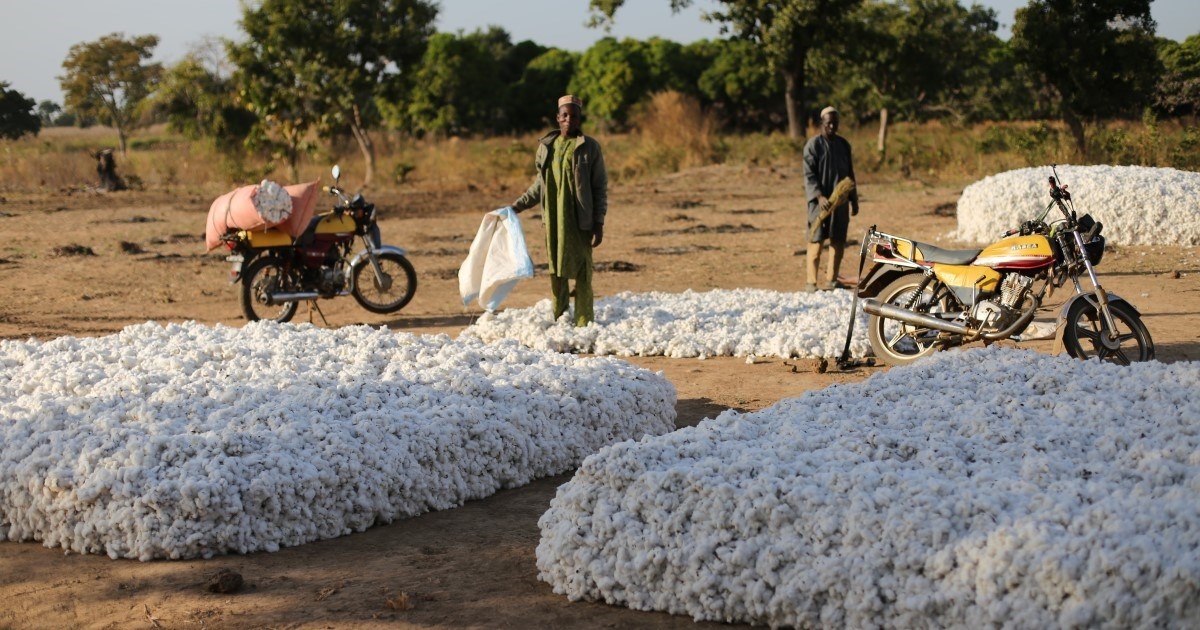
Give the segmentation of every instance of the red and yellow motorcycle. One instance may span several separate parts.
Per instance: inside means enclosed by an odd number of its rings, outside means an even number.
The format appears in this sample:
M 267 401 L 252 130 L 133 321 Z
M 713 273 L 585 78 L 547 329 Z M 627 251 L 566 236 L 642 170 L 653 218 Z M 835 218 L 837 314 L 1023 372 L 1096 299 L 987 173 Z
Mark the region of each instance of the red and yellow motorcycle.
M 232 232 L 221 238 L 232 252 L 225 259 L 231 263 L 231 282 L 240 283 L 240 305 L 248 322 L 263 319 L 286 322 L 292 319 L 300 302 L 351 295 L 366 310 L 376 313 L 390 313 L 400 310 L 413 298 L 417 284 L 416 274 L 403 249 L 382 244 L 376 218 L 376 208 L 359 194 L 350 197 L 337 185 L 341 170 L 336 165 L 332 171 L 335 185 L 323 189 L 337 199 L 331 211 L 315 215 L 301 235 L 295 238 L 280 229 Z M 362 240 L 363 249 L 352 255 L 355 238 Z
M 1075 294 L 1062 306 L 1056 333 L 1056 350 L 1063 349 L 1075 358 L 1093 358 L 1125 364 L 1154 358 L 1154 345 L 1137 309 L 1125 299 L 1104 290 L 1094 272 L 1104 253 L 1103 225 L 1087 214 L 1078 217 L 1066 185 L 1061 186 L 1052 166 L 1049 204 L 1038 219 L 1030 220 L 984 249 L 948 250 L 870 228 L 863 240 L 861 255 L 874 263 L 867 274 L 862 275 L 857 289 L 868 317 L 868 337 L 876 357 L 892 365 L 908 363 L 942 349 L 980 340 L 987 343 L 1005 339 L 1020 340 L 1045 298 L 1071 280 Z M 1086 275 L 1092 288 L 1085 291 L 1080 281 Z M 1051 221 L 1046 221 L 1054 209 L 1058 211 Z

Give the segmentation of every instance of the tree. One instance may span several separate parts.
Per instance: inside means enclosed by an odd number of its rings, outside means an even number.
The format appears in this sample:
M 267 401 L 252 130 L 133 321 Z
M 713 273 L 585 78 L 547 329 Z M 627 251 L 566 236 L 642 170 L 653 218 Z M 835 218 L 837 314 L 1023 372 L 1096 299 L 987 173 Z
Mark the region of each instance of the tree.
M 286 150 L 294 178 L 296 160 L 310 129 L 327 136 L 347 131 L 355 138 L 365 161 L 364 186 L 371 184 L 375 168 L 375 148 L 369 132 L 381 118 L 375 101 L 380 98 L 406 100 L 412 72 L 422 57 L 438 9 L 436 3 L 425 0 L 342 0 L 332 3 L 325 0 L 264 0 L 244 5 L 241 27 L 247 35 L 247 42 L 229 46 L 230 59 L 238 66 L 242 93 L 260 120 L 260 137 L 277 139 Z
M 477 32 L 470 35 L 439 33 L 431 37 L 420 65 L 416 69 L 407 112 L 408 126 L 417 131 L 448 135 L 492 129 L 497 121 L 497 96 L 502 100 L 508 86 L 502 82 L 500 60 L 510 47 L 507 41 L 496 42 L 488 34 Z
M 555 126 L 554 115 L 557 98 L 567 93 L 570 82 L 575 73 L 579 55 L 560 49 L 550 49 L 528 62 L 523 71 L 520 78 L 513 87 L 510 103 L 514 130 L 523 131 L 536 130 Z
M 42 127 L 42 122 L 38 115 L 34 113 L 35 101 L 26 97 L 16 89 L 9 89 L 9 83 L 0 81 L 0 138 L 17 139 L 27 134 L 37 135 Z
M 975 5 L 966 10 L 957 0 L 869 0 L 856 12 L 850 37 L 837 49 L 815 53 L 816 75 L 831 87 L 831 101 L 851 104 L 858 115 L 879 114 L 880 125 L 878 149 L 881 161 L 885 154 L 889 115 L 892 111 L 909 120 L 934 113 L 948 113 L 960 120 L 966 119 L 971 88 L 980 80 L 979 70 L 984 68 L 997 25 L 994 11 Z
M 649 85 L 649 73 L 639 41 L 628 39 L 621 42 L 606 36 L 594 43 L 579 59 L 575 73 L 568 86 L 568 91 L 579 96 L 584 102 L 588 116 L 596 118 L 604 128 L 624 124 L 631 106 L 647 94 Z
M 1158 108 L 1168 115 L 1181 116 L 1200 114 L 1200 34 L 1189 36 L 1182 44 L 1167 39 L 1161 43 L 1159 49 L 1159 58 L 1164 68 L 1162 80 L 1159 84 L 1155 98 L 1155 102 Z
M 233 68 L 225 56 L 223 48 L 210 42 L 203 42 L 188 53 L 184 59 L 167 69 L 149 103 L 155 113 L 166 120 L 170 128 L 196 140 L 208 141 L 220 153 L 223 170 L 227 177 L 234 182 L 245 180 L 249 175 L 245 169 L 246 146 L 258 120 L 254 113 L 241 103 Z
M 61 106 L 54 102 L 49 100 L 42 100 L 37 104 L 36 109 L 37 115 L 40 120 L 43 127 L 54 126 L 57 118 L 62 114 L 62 110 Z
M 845 39 L 843 28 L 849 14 L 863 0 L 719 0 L 724 9 L 705 14 L 705 19 L 723 23 L 723 31 L 763 46 L 770 67 L 782 76 L 790 137 L 799 139 L 805 128 L 806 63 L 810 51 Z M 611 22 L 617 9 L 624 5 L 624 0 L 589 0 L 594 15 L 592 24 L 599 25 Z M 690 6 L 693 0 L 669 0 L 673 9 L 677 10 Z
M 156 86 L 162 71 L 161 64 L 148 62 L 158 42 L 158 36 L 146 35 L 126 39 L 122 33 L 114 33 L 94 41 L 73 45 L 63 63 L 65 74 L 58 79 L 65 96 L 65 108 L 82 120 L 92 118 L 117 130 L 121 153 L 126 154 L 127 137 L 129 132 L 139 126 L 138 111 L 143 102 Z
M 687 47 L 691 54 L 703 59 L 709 59 L 696 81 L 703 102 L 727 119 L 727 124 L 742 130 L 759 130 L 787 119 L 783 106 L 781 82 L 778 74 L 770 70 L 762 48 L 750 41 L 737 39 L 695 42 Z
M 1030 0 L 1029 5 L 1016 11 L 1011 42 L 1016 57 L 1026 70 L 1053 93 L 1059 114 L 1068 127 L 1081 155 L 1088 154 L 1083 120 L 1124 115 L 1138 115 L 1149 102 L 1160 70 L 1154 43 L 1155 23 L 1150 14 L 1150 0 Z

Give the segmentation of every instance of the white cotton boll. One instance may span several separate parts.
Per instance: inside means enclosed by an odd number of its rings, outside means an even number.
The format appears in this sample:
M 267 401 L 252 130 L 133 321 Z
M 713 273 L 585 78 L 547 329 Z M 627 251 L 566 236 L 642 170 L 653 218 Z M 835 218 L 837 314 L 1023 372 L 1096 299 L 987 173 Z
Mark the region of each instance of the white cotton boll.
M 281 223 L 289 217 L 292 211 L 292 199 L 285 189 L 279 184 L 273 181 L 264 179 L 255 189 L 251 195 L 252 202 L 256 210 L 265 221 L 271 224 Z
M 892 627 L 1058 626 L 1195 627 L 1200 623 L 1200 565 L 1193 560 L 1200 543 L 1200 456 L 1200 363 L 1140 364 L 1125 368 L 1027 352 L 994 348 L 939 354 L 929 361 L 880 373 L 861 383 L 831 386 L 750 414 L 730 412 L 673 433 L 610 446 L 587 458 L 538 521 L 542 536 L 537 549 L 538 577 L 573 600 L 595 600 L 711 620 L 783 626 Z
M 1068 185 L 1078 214 L 1091 214 L 1094 219 L 1104 224 L 1104 234 L 1109 244 L 1132 245 L 1168 245 L 1191 246 L 1200 244 L 1200 211 L 1194 202 L 1200 195 L 1200 174 L 1168 168 L 1133 166 L 1068 166 L 1057 167 L 1061 182 Z M 1051 173 L 1050 168 L 1034 167 L 1004 172 L 987 177 L 964 188 L 958 203 L 956 239 L 979 243 L 989 243 L 996 240 L 1006 231 L 1020 225 L 1023 221 L 1039 217 L 1050 201 L 1047 180 Z M 1060 218 L 1061 212 L 1052 208 L 1047 222 Z
M 477 339 L 452 340 L 446 335 L 422 337 L 359 326 L 337 330 L 257 322 L 239 329 L 190 323 L 161 326 L 151 323 L 128 327 L 116 335 L 92 339 L 63 338 L 44 344 L 0 341 L 0 535 L 11 540 L 34 540 L 80 553 L 105 553 L 114 558 L 189 558 L 267 550 L 338 536 L 434 509 L 444 509 L 577 466 L 582 459 L 608 443 L 671 431 L 676 391 L 664 377 L 614 360 L 588 360 L 524 348 L 514 342 L 485 345 Z
M 550 300 L 542 300 L 532 308 L 506 310 L 484 316 L 462 332 L 462 337 L 477 337 L 485 341 L 513 339 L 535 349 L 623 356 L 666 356 L 678 358 L 729 356 L 821 357 L 840 356 L 854 295 L 849 291 L 791 293 L 754 289 L 740 289 L 700 292 L 686 291 L 680 294 L 625 292 L 596 301 L 597 321 L 585 328 L 575 328 L 569 320 L 550 321 Z M 850 350 L 853 356 L 862 357 L 870 351 L 866 335 L 866 317 L 859 308 Z

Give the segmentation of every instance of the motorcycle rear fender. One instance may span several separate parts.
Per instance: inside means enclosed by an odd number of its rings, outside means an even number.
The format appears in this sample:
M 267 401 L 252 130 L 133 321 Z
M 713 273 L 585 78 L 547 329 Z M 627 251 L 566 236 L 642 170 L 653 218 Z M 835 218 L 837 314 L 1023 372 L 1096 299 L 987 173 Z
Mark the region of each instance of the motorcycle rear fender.
M 875 263 L 866 274 L 860 280 L 858 286 L 858 297 L 863 298 L 876 297 L 881 290 L 900 276 L 914 272 L 914 268 L 905 268 L 888 264 Z
M 1073 296 L 1064 303 L 1056 323 L 1056 329 L 1052 353 L 1057 355 L 1062 353 L 1064 349 L 1063 337 L 1066 326 L 1065 325 L 1068 314 L 1073 305 L 1080 300 L 1085 300 L 1091 303 L 1095 306 L 1096 300 L 1095 296 L 1090 293 L 1078 293 Z M 1113 293 L 1109 292 L 1107 294 L 1110 305 L 1117 302 L 1123 303 L 1131 309 L 1140 317 L 1141 314 L 1136 307 L 1123 298 Z

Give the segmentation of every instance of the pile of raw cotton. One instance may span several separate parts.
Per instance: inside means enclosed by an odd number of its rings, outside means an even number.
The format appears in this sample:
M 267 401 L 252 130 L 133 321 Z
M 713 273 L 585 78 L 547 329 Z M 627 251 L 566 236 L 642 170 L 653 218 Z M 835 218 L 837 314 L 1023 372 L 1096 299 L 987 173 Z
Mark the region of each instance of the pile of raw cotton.
M 587 359 L 530 350 L 510 341 L 486 346 L 477 340 L 414 336 L 361 327 L 332 330 L 255 322 L 241 329 L 190 324 L 161 326 L 149 322 L 108 337 L 0 343 L 0 539 L 31 540 L 81 553 L 105 553 L 114 558 L 182 558 L 269 550 L 361 531 L 377 523 L 450 507 L 572 468 L 605 444 L 673 430 L 675 390 L 662 376 L 613 359 Z
M 571 481 L 562 487 L 539 523 L 543 537 L 537 549 L 538 576 L 562 595 L 713 620 L 797 627 L 1200 627 L 1200 385 L 1200 364 L 1139 364 L 1125 368 L 1024 351 L 991 349 L 947 353 L 852 384 L 826 388 L 748 415 L 731 412 L 667 435 L 614 445 L 587 459 Z
M 1190 246 L 1200 244 L 1200 174 L 1173 169 L 1133 166 L 1058 166 L 1057 171 L 1063 184 L 1067 184 L 1078 214 L 1090 214 L 1104 225 L 1104 234 L 1109 244 Z M 960 240 L 978 243 L 989 243 L 999 239 L 1005 231 L 1019 226 L 1023 221 L 1039 217 L 1050 201 L 1048 179 L 1052 173 L 1049 166 L 1014 170 L 987 177 L 966 187 L 958 203 L 958 226 L 954 236 Z M 1054 208 L 1047 217 L 1047 222 L 1061 218 L 1061 211 Z
M 583 328 L 574 327 L 567 314 L 555 322 L 550 301 L 543 300 L 532 307 L 484 314 L 462 334 L 486 340 L 515 339 L 536 349 L 627 356 L 663 356 L 680 358 L 721 356 L 803 358 L 839 356 L 843 350 L 853 296 L 850 290 L 804 293 L 793 293 L 754 289 L 674 292 L 623 293 L 596 300 L 596 321 Z M 865 356 L 869 351 L 864 318 L 860 309 L 851 348 L 853 356 Z

